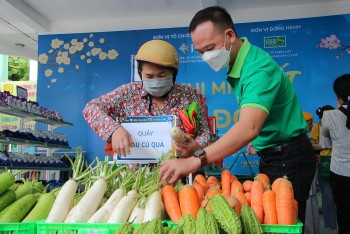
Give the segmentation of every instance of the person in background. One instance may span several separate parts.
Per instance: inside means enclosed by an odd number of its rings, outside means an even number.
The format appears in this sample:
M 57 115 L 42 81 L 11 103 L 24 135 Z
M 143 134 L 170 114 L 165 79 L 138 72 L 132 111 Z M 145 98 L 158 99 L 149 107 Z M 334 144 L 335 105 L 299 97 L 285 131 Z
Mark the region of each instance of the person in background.
M 341 234 L 346 234 L 350 233 L 350 204 L 349 200 L 350 196 L 350 108 L 349 104 L 350 100 L 350 74 L 345 74 L 335 79 L 333 84 L 333 88 L 338 104 L 337 108 L 333 110 L 325 111 L 321 120 L 322 126 L 321 131 L 321 135 L 332 141 L 332 159 L 330 165 L 330 182 L 337 211 L 338 233 Z
M 268 175 L 271 182 L 280 177 L 287 175 L 293 186 L 295 198 L 298 202 L 299 218 L 304 223 L 306 203 L 316 168 L 315 154 L 310 141 L 307 136 L 307 126 L 301 111 L 297 96 L 289 80 L 278 65 L 266 52 L 250 43 L 247 38 L 239 38 L 230 15 L 223 7 L 213 6 L 201 10 L 195 14 L 189 26 L 194 48 L 202 58 L 213 70 L 218 71 L 222 69 L 227 69 L 227 81 L 233 88 L 240 111 L 239 121 L 232 126 L 228 131 L 215 142 L 204 148 L 196 151 L 192 157 L 165 161 L 161 166 L 161 180 L 170 183 L 176 182 L 179 177 L 191 173 L 208 164 L 232 155 L 250 143 L 261 158 L 259 168 L 260 172 Z
M 332 143 L 321 135 L 321 130 L 322 126 L 321 122 L 324 112 L 329 110 L 333 110 L 335 108 L 329 105 L 325 105 L 325 106 L 317 108 L 316 113 L 319 118 L 319 122 L 314 124 L 310 133 L 310 139 L 313 144 L 318 144 L 321 149 L 318 153 L 320 156 L 320 162 L 318 170 L 318 180 L 321 191 L 322 199 L 322 208 L 324 219 L 324 227 L 330 229 L 331 234 L 336 234 L 337 232 L 336 209 L 331 188 L 330 184 L 329 175 L 329 164 L 332 151 Z
M 310 132 L 311 132 L 313 125 L 313 115 L 308 112 L 304 111 L 303 110 L 303 115 L 305 120 L 306 120 L 309 133 Z
M 304 234 L 319 234 L 319 211 L 317 199 L 317 191 L 316 186 L 317 188 L 316 182 L 317 184 L 317 173 L 316 173 L 313 179 L 309 193 L 309 197 L 306 203 L 306 211 L 304 229 Z M 309 132 L 312 130 L 313 124 L 313 115 L 308 112 L 303 111 L 303 114 L 305 119 L 307 123 Z M 319 145 L 313 144 L 312 142 L 312 145 L 315 151 L 315 155 L 317 150 L 319 150 Z
M 177 126 L 184 130 L 183 123 L 179 117 L 178 112 L 179 109 L 187 109 L 192 102 L 199 102 L 198 93 L 191 87 L 184 85 L 175 83 L 179 64 L 177 51 L 172 45 L 165 41 L 161 40 L 152 40 L 143 44 L 139 49 L 134 59 L 138 62 L 138 72 L 143 82 L 133 82 L 124 84 L 110 92 L 88 102 L 83 110 L 84 118 L 94 131 L 106 142 L 111 144 L 111 149 L 120 156 L 127 156 L 130 152 L 132 145 L 132 139 L 128 131 L 122 127 L 118 121 L 118 117 L 135 116 L 148 116 L 175 115 Z M 199 104 L 200 114 L 200 123 L 197 135 L 194 139 L 188 135 L 186 144 L 178 143 L 182 145 L 181 150 L 178 154 L 190 156 L 196 150 L 207 145 L 211 136 L 207 121 L 203 111 L 203 107 Z

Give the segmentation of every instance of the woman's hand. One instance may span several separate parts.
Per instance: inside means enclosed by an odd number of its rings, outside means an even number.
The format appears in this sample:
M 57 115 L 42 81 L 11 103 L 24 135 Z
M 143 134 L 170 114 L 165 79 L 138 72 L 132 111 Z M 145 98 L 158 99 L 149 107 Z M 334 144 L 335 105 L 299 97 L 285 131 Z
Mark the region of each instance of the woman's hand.
M 119 127 L 118 129 L 113 132 L 112 137 L 112 145 L 113 151 L 119 155 L 124 157 L 130 154 L 130 149 L 132 146 L 132 141 L 131 136 L 123 127 Z
M 192 156 L 194 152 L 200 148 L 202 147 L 193 139 L 191 135 L 186 133 L 184 136 L 185 138 L 185 142 L 173 141 L 175 148 L 176 155 L 180 155 L 181 157 L 186 158 Z
M 160 169 L 160 181 L 165 182 L 169 184 L 172 184 L 179 180 L 178 179 L 191 173 L 195 172 L 200 168 L 201 162 L 199 158 L 194 157 L 190 157 L 188 158 L 178 159 L 174 159 L 168 160 L 162 163 Z

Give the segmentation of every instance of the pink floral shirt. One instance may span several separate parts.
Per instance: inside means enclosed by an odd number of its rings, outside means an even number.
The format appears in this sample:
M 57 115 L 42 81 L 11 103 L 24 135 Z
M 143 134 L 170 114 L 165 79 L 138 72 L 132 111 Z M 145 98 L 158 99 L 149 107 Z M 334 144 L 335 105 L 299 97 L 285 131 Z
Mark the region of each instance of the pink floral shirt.
M 144 90 L 141 82 L 133 82 L 125 84 L 106 94 L 87 103 L 83 111 L 84 118 L 91 127 L 103 140 L 107 142 L 112 134 L 120 125 L 116 120 L 116 117 L 137 116 L 150 116 L 171 115 L 175 115 L 177 126 L 184 130 L 183 124 L 178 115 L 177 110 L 180 109 L 187 109 L 190 103 L 196 100 L 199 104 L 198 94 L 194 89 L 186 85 L 179 84 L 175 84 L 165 101 L 165 105 L 163 109 L 159 109 L 151 102 L 150 95 Z M 206 118 L 203 113 L 203 108 L 200 104 L 201 119 L 198 134 L 195 140 L 202 146 L 208 145 L 210 138 L 210 132 Z

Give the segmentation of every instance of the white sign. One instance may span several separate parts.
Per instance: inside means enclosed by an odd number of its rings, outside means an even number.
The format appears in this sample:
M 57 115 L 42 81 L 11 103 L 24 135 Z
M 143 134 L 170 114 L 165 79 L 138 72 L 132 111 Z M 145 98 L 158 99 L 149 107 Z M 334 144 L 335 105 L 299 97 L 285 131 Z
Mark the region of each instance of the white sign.
M 133 143 L 130 153 L 127 157 L 120 157 L 116 154 L 117 163 L 154 163 L 158 161 L 162 155 L 167 154 L 172 151 L 172 139 L 170 135 L 170 129 L 174 126 L 175 122 L 175 116 L 138 116 L 136 117 L 126 117 L 118 118 L 118 122 L 122 124 L 120 125 L 124 128 L 130 133 Z

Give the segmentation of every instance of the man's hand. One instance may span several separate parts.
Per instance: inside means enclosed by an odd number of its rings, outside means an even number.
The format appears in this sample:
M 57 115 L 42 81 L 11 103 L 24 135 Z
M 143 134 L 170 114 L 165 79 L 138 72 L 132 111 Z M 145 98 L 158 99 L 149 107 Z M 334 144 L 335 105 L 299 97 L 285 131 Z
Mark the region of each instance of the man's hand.
M 113 132 L 112 137 L 112 145 L 113 151 L 119 155 L 124 157 L 130 154 L 130 149 L 132 146 L 132 141 L 131 136 L 123 127 L 119 127 L 118 129 Z
M 253 143 L 249 143 L 247 146 L 247 154 L 253 155 L 257 155 L 257 153 L 254 148 L 252 144 Z
M 179 155 L 185 158 L 192 156 L 194 152 L 200 148 L 201 147 L 193 138 L 190 134 L 186 134 L 184 135 L 185 139 L 185 142 L 173 141 L 175 148 L 176 155 Z
M 174 183 L 180 178 L 196 171 L 200 168 L 201 163 L 199 158 L 194 157 L 190 157 L 188 158 L 178 159 L 174 159 L 168 160 L 162 163 L 160 169 L 160 181 L 165 182 L 169 184 L 173 184 Z

